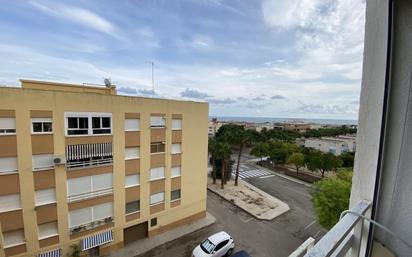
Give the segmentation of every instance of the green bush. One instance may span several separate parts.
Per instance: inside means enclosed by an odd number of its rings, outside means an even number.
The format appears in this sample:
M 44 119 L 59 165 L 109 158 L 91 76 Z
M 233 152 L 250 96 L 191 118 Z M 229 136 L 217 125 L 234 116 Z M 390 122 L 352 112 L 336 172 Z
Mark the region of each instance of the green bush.
M 312 200 L 315 210 L 319 224 L 325 228 L 328 229 L 332 228 L 339 220 L 340 215 L 343 211 L 348 209 L 349 205 L 349 201 L 351 189 L 352 171 L 348 170 L 338 172 L 336 177 L 332 178 L 326 178 L 314 183 L 313 187 L 312 196 Z

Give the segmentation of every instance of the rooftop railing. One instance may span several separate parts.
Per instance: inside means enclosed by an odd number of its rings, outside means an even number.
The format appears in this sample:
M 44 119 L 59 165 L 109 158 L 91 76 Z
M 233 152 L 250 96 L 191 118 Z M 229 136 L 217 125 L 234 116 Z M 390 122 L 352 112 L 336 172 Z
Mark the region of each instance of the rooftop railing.
M 330 257 L 328 256 L 339 257 L 344 256 L 351 251 L 352 255 L 350 256 L 359 256 L 361 235 L 362 235 L 362 229 L 364 221 L 358 214 L 364 215 L 371 205 L 369 201 L 360 201 L 327 233 L 321 240 L 312 247 L 312 244 L 304 243 L 293 253 L 288 257 Z

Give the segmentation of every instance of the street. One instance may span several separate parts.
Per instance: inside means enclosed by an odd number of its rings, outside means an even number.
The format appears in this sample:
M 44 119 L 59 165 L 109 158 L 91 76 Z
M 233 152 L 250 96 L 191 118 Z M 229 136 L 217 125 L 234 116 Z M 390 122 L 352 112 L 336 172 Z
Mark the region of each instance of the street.
M 262 221 L 254 218 L 242 210 L 211 192 L 208 192 L 207 211 L 216 217 L 216 223 L 208 227 L 170 242 L 147 253 L 141 256 L 158 256 L 162 257 L 171 256 L 190 256 L 194 247 L 210 235 L 216 232 L 223 230 L 227 232 L 234 238 L 236 246 L 235 252 L 242 249 L 246 250 L 254 257 L 286 257 L 310 236 L 319 239 L 324 233 L 320 226 L 316 223 L 308 187 L 296 183 L 275 175 L 254 177 L 245 178 L 246 181 L 289 204 L 291 210 L 271 221 Z M 254 165 L 244 164 L 244 168 L 256 169 L 260 169 Z

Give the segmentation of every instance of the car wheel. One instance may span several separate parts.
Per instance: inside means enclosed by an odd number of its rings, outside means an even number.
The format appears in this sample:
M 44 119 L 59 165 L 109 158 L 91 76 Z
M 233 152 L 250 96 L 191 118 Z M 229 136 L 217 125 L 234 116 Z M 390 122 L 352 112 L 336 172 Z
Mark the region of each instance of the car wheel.
M 233 252 L 233 248 L 231 248 L 227 251 L 226 256 L 230 256 Z

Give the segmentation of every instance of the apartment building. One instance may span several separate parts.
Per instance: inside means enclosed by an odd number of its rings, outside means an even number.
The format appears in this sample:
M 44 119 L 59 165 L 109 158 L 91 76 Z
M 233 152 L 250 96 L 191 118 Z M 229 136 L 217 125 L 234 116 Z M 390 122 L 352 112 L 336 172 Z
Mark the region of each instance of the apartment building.
M 340 155 L 345 152 L 354 152 L 356 148 L 356 139 L 351 137 L 323 137 L 321 138 L 309 138 L 305 139 L 304 144 L 305 147 L 319 150 L 319 151 L 327 153 L 328 152 L 332 153 L 336 155 Z
M 22 88 L 0 87 L 0 256 L 64 256 L 71 251 L 71 245 L 79 245 L 82 255 L 105 254 L 142 238 L 150 237 L 205 216 L 206 198 L 208 103 L 123 96 L 117 96 L 115 86 L 106 87 L 86 86 L 26 80 L 21 80 Z

